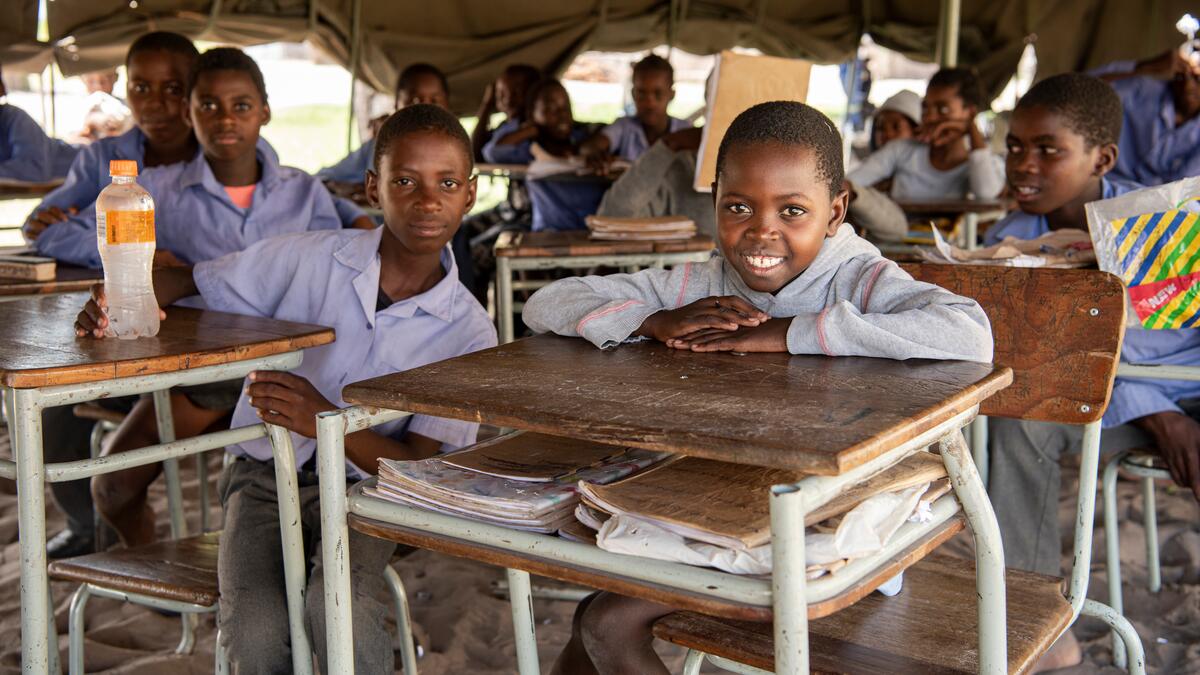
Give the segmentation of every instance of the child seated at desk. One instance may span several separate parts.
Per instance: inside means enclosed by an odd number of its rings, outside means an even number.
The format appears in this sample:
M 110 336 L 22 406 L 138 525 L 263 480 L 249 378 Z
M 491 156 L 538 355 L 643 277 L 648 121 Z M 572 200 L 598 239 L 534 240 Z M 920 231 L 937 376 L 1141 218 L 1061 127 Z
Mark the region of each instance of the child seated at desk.
M 197 60 L 190 77 L 189 114 L 201 150 L 189 161 L 146 169 L 137 180 L 154 197 L 156 208 L 156 237 L 161 263 L 194 264 L 244 249 L 263 239 L 289 233 L 342 228 L 330 194 L 317 179 L 299 170 L 280 166 L 273 155 L 258 148 L 259 129 L 271 119 L 262 72 L 251 58 L 237 49 L 217 48 L 204 53 Z M 128 546 L 154 541 L 154 515 L 146 499 L 146 489 L 162 468 L 155 464 L 93 478 L 92 487 L 96 508 Z M 200 385 L 171 393 L 177 438 L 191 437 L 221 422 L 233 407 L 239 390 L 237 382 Z M 77 215 L 48 227 L 35 243 L 42 254 L 99 268 L 94 204 Z M 136 404 L 105 450 L 110 454 L 158 442 L 152 400 L 145 399 Z
M 471 135 L 476 161 L 485 161 L 482 152 L 484 146 L 494 137 L 501 137 L 519 128 L 528 116 L 527 105 L 528 94 L 532 86 L 541 79 L 541 73 L 536 67 L 526 64 L 514 64 L 507 67 L 494 83 L 486 88 L 477 116 L 477 123 Z M 490 125 L 492 115 L 497 112 L 504 113 L 505 120 L 493 130 Z
M 652 53 L 633 65 L 632 86 L 632 96 L 636 111 L 635 115 L 623 117 L 605 127 L 581 146 L 580 152 L 589 165 L 604 172 L 615 157 L 634 162 L 658 140 L 668 134 L 686 129 L 691 126 L 687 121 L 670 117 L 667 112 L 668 105 L 674 98 L 673 66 L 667 60 Z
M 1020 207 L 988 231 L 987 243 L 1000 242 L 1004 237 L 1034 238 L 1056 228 L 1088 229 L 1083 205 L 1094 200 L 1115 197 L 1141 186 L 1107 177 L 1118 160 L 1118 139 L 1122 129 L 1122 104 L 1116 93 L 1104 82 L 1084 74 L 1062 74 L 1042 80 L 1023 96 L 1013 113 L 1008 137 L 1007 178 Z M 1061 475 L 1059 460 L 1067 453 L 1079 453 L 1083 426 L 997 418 L 989 420 L 991 496 L 1001 532 L 1008 567 L 1059 576 L 1062 547 L 1058 516 Z M 1158 448 L 1176 482 L 1200 497 L 1200 410 L 1194 404 L 1200 397 L 1200 382 L 1117 378 L 1102 422 L 1101 453 L 1134 448 Z M 1124 336 L 1122 362 L 1200 366 L 1200 330 L 1143 330 L 1131 327 Z M 1065 633 L 1036 666 L 1040 670 L 1066 667 L 1081 662 L 1080 645 L 1070 632 Z
M 961 68 L 939 70 L 930 80 L 921 108 L 921 125 L 916 138 L 896 138 L 868 157 L 846 177 L 853 183 L 869 187 L 886 180 L 891 179 L 890 196 L 897 200 L 922 201 L 962 199 L 970 195 L 983 200 L 995 199 L 1004 187 L 1003 159 L 990 151 L 986 140 L 973 119 L 986 104 L 981 86 L 973 71 Z
M 61 140 L 49 137 L 27 112 L 4 101 L 0 106 L 0 179 L 38 183 L 46 182 L 66 176 L 69 169 L 80 149 Z M 0 73 L 0 100 L 8 96 Z
M 586 127 L 574 121 L 569 95 L 562 83 L 555 79 L 543 79 L 534 85 L 529 95 L 530 119 L 516 130 L 503 136 L 497 134 L 483 149 L 484 156 L 489 162 L 505 164 L 528 164 L 534 161 L 536 154 L 541 153 L 558 158 L 568 159 L 578 155 L 580 145 L 588 135 Z M 586 229 L 585 217 L 595 213 L 607 186 L 599 179 L 569 177 L 565 179 L 547 178 L 541 179 L 527 179 L 527 186 L 533 208 L 532 231 Z
M 368 231 L 350 230 L 293 235 L 261 242 L 244 251 L 186 268 L 159 269 L 155 275 L 156 296 L 162 306 L 197 292 L 212 309 L 333 327 L 338 335 L 335 343 L 308 351 L 302 365 L 292 372 L 253 372 L 233 414 L 234 427 L 265 421 L 289 429 L 299 470 L 301 522 L 313 555 L 306 593 L 307 626 L 321 665 L 327 663 L 318 489 L 315 471 L 315 414 L 345 406 L 339 392 L 345 383 L 385 375 L 494 346 L 497 334 L 486 312 L 458 280 L 448 243 L 476 197 L 470 138 L 451 113 L 431 105 L 416 105 L 391 115 L 379 133 L 373 170 L 367 173 L 367 195 L 384 212 L 385 226 Z M 227 449 L 238 458 L 223 474 L 220 491 L 225 513 L 218 566 L 221 601 L 219 625 L 232 662 L 242 673 L 291 672 L 291 658 L 274 469 L 269 441 L 259 438 Z M 383 573 L 396 545 L 352 531 L 349 535 L 356 673 L 393 673 L 392 643 L 385 622 L 390 608 Z M 418 459 L 474 443 L 477 424 L 416 415 L 346 437 L 347 474 L 357 480 L 376 472 L 379 458 Z M 75 325 L 78 335 L 99 335 L 106 322 L 100 285 Z
M 766 351 L 812 354 L 991 361 L 992 341 L 989 320 L 976 302 L 914 279 L 843 223 L 848 195 L 842 188 L 842 143 L 834 125 L 816 109 L 796 102 L 772 102 L 754 106 L 735 118 L 720 145 L 713 188 L 720 250 L 709 262 L 628 274 L 562 279 L 536 292 L 525 306 L 525 321 L 536 330 L 583 337 L 602 349 L 633 339 L 654 338 L 675 349 L 698 351 Z M 577 611 L 572 638 L 552 673 L 667 673 L 652 648 L 651 625 L 671 608 L 603 592 L 584 601 Z

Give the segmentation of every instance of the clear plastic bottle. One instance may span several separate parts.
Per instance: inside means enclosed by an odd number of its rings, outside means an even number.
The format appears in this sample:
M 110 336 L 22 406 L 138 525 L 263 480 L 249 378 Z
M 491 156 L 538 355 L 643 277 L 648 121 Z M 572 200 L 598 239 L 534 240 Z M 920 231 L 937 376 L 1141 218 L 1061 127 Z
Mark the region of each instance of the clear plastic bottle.
M 109 163 L 112 183 L 101 192 L 96 201 L 97 235 L 98 247 L 103 266 L 109 324 L 105 334 L 122 339 L 155 336 L 159 330 L 159 310 L 152 286 L 152 266 L 155 249 L 154 202 L 149 193 L 135 181 L 138 173 L 137 162 L 128 160 L 114 160 Z

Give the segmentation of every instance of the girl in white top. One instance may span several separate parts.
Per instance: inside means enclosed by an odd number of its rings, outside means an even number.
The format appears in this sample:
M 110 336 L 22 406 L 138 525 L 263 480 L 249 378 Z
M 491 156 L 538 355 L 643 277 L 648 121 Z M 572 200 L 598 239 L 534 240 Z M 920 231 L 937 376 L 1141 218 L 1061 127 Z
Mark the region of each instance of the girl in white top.
M 890 179 L 890 197 L 902 201 L 924 201 L 968 198 L 993 199 L 999 195 L 1005 184 L 1004 159 L 990 151 L 986 140 L 974 121 L 983 103 L 982 89 L 974 73 L 970 69 L 941 69 L 931 79 L 921 106 L 921 125 L 916 138 L 894 140 L 867 158 L 846 177 L 854 185 L 871 186 Z

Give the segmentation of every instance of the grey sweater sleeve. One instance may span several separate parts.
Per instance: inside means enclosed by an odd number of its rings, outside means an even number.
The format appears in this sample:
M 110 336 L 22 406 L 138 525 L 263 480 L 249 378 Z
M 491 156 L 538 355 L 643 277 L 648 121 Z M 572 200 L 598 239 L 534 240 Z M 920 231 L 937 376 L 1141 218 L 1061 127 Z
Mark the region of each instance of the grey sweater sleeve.
M 689 263 L 670 270 L 648 269 L 633 274 L 575 277 L 558 280 L 537 291 L 524 306 L 522 317 L 526 324 L 537 333 L 552 332 L 559 335 L 584 338 L 601 348 L 609 348 L 627 340 L 649 316 L 663 309 L 673 309 L 682 299 L 693 265 Z
M 988 200 L 994 199 L 999 196 L 1005 185 L 1006 179 L 1004 158 L 987 149 L 971 150 L 968 159 L 968 174 L 969 190 L 977 199 Z
M 649 217 L 667 214 L 668 207 L 663 198 L 664 192 L 662 185 L 667 170 L 674 161 L 674 153 L 663 143 L 657 142 L 648 150 L 620 177 L 616 180 L 605 194 L 598 209 L 598 215 L 616 217 Z
M 915 280 L 891 261 L 881 260 L 861 267 L 852 291 L 852 299 L 842 299 L 826 307 L 819 313 L 798 315 L 793 320 L 788 335 L 789 352 L 796 354 L 824 354 L 832 356 L 871 356 L 902 360 L 913 358 L 991 362 L 993 353 L 992 333 L 987 316 L 975 301 L 951 293 L 937 286 Z
M 847 221 L 864 229 L 869 239 L 877 241 L 892 242 L 902 242 L 908 231 L 908 220 L 902 209 L 884 193 L 874 188 L 854 184 L 854 190 L 857 196 L 855 200 L 850 203 Z
M 893 176 L 900 162 L 901 143 L 890 143 L 870 155 L 855 169 L 846 175 L 846 179 L 858 186 L 870 187 Z

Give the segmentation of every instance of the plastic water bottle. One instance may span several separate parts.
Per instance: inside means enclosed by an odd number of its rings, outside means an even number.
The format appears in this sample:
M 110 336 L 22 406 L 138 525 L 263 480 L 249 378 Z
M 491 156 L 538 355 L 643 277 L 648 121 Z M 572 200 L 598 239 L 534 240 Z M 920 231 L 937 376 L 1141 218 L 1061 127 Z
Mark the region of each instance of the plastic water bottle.
M 154 295 L 152 280 L 152 266 L 155 249 L 154 203 L 150 194 L 135 181 L 138 174 L 137 162 L 128 160 L 114 160 L 109 163 L 112 183 L 101 192 L 96 200 L 97 242 L 103 266 L 108 321 L 106 335 L 124 339 L 155 336 L 159 330 L 159 308 Z

